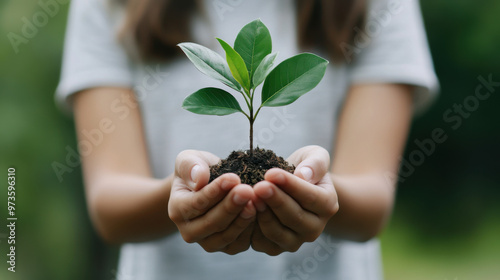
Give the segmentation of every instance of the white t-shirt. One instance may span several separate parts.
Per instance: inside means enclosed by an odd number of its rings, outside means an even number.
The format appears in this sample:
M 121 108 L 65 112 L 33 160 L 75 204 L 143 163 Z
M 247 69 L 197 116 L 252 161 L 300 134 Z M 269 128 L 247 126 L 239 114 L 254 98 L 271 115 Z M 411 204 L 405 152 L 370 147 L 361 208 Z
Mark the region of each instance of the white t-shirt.
M 188 95 L 202 87 L 214 86 L 225 88 L 225 86 L 199 73 L 187 58 L 179 57 L 167 63 L 141 64 L 131 59 L 117 39 L 116 33 L 123 17 L 123 11 L 104 0 L 73 0 L 71 4 L 61 80 L 55 98 L 61 106 L 69 108 L 72 94 L 84 89 L 102 86 L 124 86 L 133 88 L 140 103 L 150 159 L 155 177 L 164 178 L 173 172 L 175 156 L 182 150 L 193 149 L 210 151 L 223 159 L 233 150 L 248 148 L 248 122 L 244 116 L 235 115 L 222 117 L 197 115 L 181 109 L 182 100 Z M 338 111 L 349 86 L 355 83 L 402 83 L 415 85 L 415 108 L 424 108 L 435 95 L 438 85 L 433 68 L 422 23 L 418 2 L 410 0 L 372 0 L 369 5 L 369 15 L 366 29 L 358 32 L 357 41 L 351 46 L 358 56 L 353 62 L 340 65 L 330 63 L 324 79 L 314 90 L 287 107 L 263 108 L 255 125 L 255 142 L 262 147 L 271 149 L 285 158 L 298 148 L 311 144 L 319 145 L 332 152 Z M 185 243 L 178 232 L 161 239 L 145 243 L 124 244 L 121 249 L 118 276 L 120 280 L 147 279 L 306 279 L 377 280 L 382 279 L 379 242 L 375 239 L 362 243 L 340 240 L 324 234 L 314 242 L 304 244 L 296 253 L 286 253 L 273 257 L 251 250 L 232 256 L 221 253 L 207 253 L 197 244 Z M 199 15 L 193 22 L 193 41 L 223 53 L 214 37 L 219 37 L 231 43 L 244 25 L 257 18 L 261 19 L 270 30 L 273 40 L 273 51 L 279 51 L 278 62 L 298 53 L 295 30 L 295 6 L 292 0 L 263 0 L 245 1 L 205 0 L 205 17 Z M 117 122 L 126 117 L 126 103 L 119 100 L 111 104 L 110 110 L 115 113 Z

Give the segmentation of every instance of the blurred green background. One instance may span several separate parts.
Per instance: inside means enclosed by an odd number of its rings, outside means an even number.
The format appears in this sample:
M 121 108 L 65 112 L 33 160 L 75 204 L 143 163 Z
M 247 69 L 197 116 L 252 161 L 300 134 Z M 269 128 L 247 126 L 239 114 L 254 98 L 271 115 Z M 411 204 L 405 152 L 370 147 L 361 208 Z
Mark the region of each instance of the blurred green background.
M 474 103 L 475 88 L 480 84 L 478 76 L 500 82 L 500 25 L 498 21 L 500 2 L 494 0 L 472 1 L 426 1 L 421 1 L 431 49 L 442 89 L 439 99 L 427 113 L 414 121 L 404 159 L 411 164 L 412 158 L 414 170 L 401 177 L 393 219 L 382 235 L 384 264 L 387 279 L 463 280 L 500 279 L 500 148 L 500 129 L 498 111 L 500 87 L 495 87 L 489 98 Z M 14 275 L 6 270 L 7 228 L 0 226 L 0 279 L 116 279 L 115 271 L 117 248 L 104 245 L 93 232 L 86 212 L 81 173 L 78 167 L 64 175 L 64 180 L 60 183 L 52 168 L 53 161 L 64 163 L 68 146 L 74 148 L 76 144 L 72 119 L 60 113 L 55 107 L 53 95 L 59 76 L 68 4 L 61 4 L 59 12 L 48 17 L 45 25 L 15 52 L 7 37 L 10 31 L 20 35 L 24 17 L 31 19 L 41 9 L 36 1 L 21 1 L 8 0 L 0 2 L 0 142 L 0 218 L 2 226 L 6 220 L 6 179 L 8 166 L 17 168 L 17 271 Z M 415 151 L 421 150 L 414 140 L 428 139 L 435 128 L 441 128 L 447 135 L 446 141 L 436 145 L 435 151 L 418 163 Z M 450 113 L 455 119 L 447 120 L 444 115 L 455 106 L 465 102 L 465 114 Z

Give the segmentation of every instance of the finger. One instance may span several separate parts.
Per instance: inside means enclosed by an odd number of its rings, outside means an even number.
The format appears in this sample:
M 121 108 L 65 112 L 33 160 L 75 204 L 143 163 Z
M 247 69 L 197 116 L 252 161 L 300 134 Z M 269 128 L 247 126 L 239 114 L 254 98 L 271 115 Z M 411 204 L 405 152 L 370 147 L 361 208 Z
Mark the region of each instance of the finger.
M 255 221 L 253 221 L 237 238 L 234 242 L 231 243 L 225 248 L 222 251 L 230 255 L 234 255 L 241 252 L 246 251 L 250 247 L 252 235 L 255 225 Z
M 255 217 L 257 211 L 252 201 L 253 200 L 251 200 L 247 202 L 247 204 L 241 213 L 240 216 L 245 219 L 249 219 Z
M 298 244 L 299 240 L 299 236 L 295 232 L 289 228 L 283 225 L 269 207 L 262 212 L 258 212 L 257 217 L 258 225 L 263 235 L 268 239 L 283 249 L 287 251 L 296 251 L 300 245 Z
M 255 251 L 262 252 L 272 256 L 275 256 L 281 254 L 284 250 L 277 244 L 271 241 L 264 236 L 258 224 L 256 224 L 252 235 L 251 246 Z
M 273 168 L 266 172 L 265 176 L 265 180 L 272 183 L 277 186 L 299 203 L 300 206 L 305 209 L 320 216 L 332 215 L 337 206 L 337 196 L 328 174 L 323 177 L 321 184 L 315 185 L 311 184 L 288 172 L 277 168 Z M 324 182 L 322 181 L 329 181 L 330 182 Z
M 253 199 L 253 204 L 258 211 L 264 211 L 266 209 L 266 205 L 265 202 L 256 195 L 254 201 Z
M 190 150 L 185 150 L 178 154 L 176 158 L 175 167 L 175 175 L 179 177 L 184 180 L 189 188 L 193 190 L 197 190 L 201 188 L 207 184 L 209 180 L 210 176 L 210 165 L 218 164 L 219 158 L 212 154 L 207 152 L 202 151 Z
M 253 188 L 247 185 L 240 184 L 232 189 L 226 197 L 220 202 L 203 215 L 196 218 L 186 223 L 183 229 L 187 234 L 192 235 L 190 239 L 195 242 L 205 238 L 212 234 L 226 230 L 236 217 L 240 216 L 242 210 L 246 207 L 248 202 L 254 198 Z
M 266 203 L 274 215 L 282 225 L 301 235 L 308 235 L 316 229 L 321 222 L 317 215 L 308 211 L 303 209 L 294 199 L 270 182 L 264 181 L 254 185 L 254 193 L 258 196 Z M 269 213 L 265 209 L 262 213 Z
M 168 206 L 169 215 L 172 221 L 177 224 L 183 223 L 195 218 L 206 213 L 210 209 L 224 198 L 232 188 L 240 184 L 240 178 L 234 174 L 229 173 L 221 176 L 200 190 L 195 192 L 188 189 L 180 178 L 176 178 L 173 185 L 171 195 Z
M 330 159 L 329 154 L 327 150 L 319 146 L 312 145 L 304 147 L 294 152 L 287 160 L 289 162 L 295 165 L 296 167 L 294 174 L 304 180 L 313 184 L 315 184 L 320 181 L 323 176 L 329 171 Z
M 255 215 L 248 218 L 243 218 L 241 215 L 232 222 L 226 230 L 214 234 L 209 236 L 200 242 L 198 243 L 208 252 L 224 251 L 235 251 L 242 250 L 245 244 L 236 244 L 232 245 L 249 227 L 253 223 L 255 222 Z M 248 249 L 250 243 L 248 238 L 248 243 L 245 249 Z M 243 242 L 241 239 L 239 241 Z

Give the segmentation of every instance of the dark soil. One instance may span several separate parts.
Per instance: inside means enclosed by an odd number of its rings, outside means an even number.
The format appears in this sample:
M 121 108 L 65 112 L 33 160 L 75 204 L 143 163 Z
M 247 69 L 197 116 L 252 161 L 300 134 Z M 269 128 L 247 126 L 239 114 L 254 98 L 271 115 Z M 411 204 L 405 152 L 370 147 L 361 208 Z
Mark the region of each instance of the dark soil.
M 211 176 L 210 177 L 210 182 L 221 175 L 227 173 L 236 173 L 241 179 L 242 183 L 247 184 L 252 186 L 259 182 L 264 180 L 264 175 L 268 169 L 277 167 L 292 173 L 294 172 L 295 166 L 291 165 L 281 157 L 277 156 L 273 151 L 269 150 L 261 149 L 257 147 L 257 148 L 253 150 L 253 155 L 249 155 L 249 150 L 243 151 L 234 151 L 229 155 L 227 159 L 223 159 L 216 165 L 210 167 Z

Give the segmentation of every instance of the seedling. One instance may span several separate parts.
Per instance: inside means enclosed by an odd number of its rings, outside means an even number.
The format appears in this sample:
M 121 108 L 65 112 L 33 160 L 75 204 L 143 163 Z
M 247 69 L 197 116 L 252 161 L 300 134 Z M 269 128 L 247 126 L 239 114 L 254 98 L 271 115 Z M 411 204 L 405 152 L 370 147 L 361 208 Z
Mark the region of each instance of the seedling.
M 181 43 L 179 46 L 199 71 L 220 81 L 243 96 L 247 109 L 246 113 L 241 107 L 235 97 L 223 89 L 210 87 L 201 89 L 190 95 L 184 101 L 182 107 L 190 112 L 207 115 L 227 115 L 240 112 L 248 119 L 250 126 L 249 140 L 250 144 L 249 153 L 253 154 L 253 133 L 254 123 L 262 107 L 275 107 L 288 105 L 296 101 L 299 97 L 313 89 L 321 80 L 325 73 L 328 61 L 316 55 L 309 53 L 303 53 L 287 59 L 273 69 L 273 65 L 278 53 L 272 53 L 272 42 L 269 30 L 260 20 L 256 20 L 243 27 L 237 36 L 233 48 L 222 39 L 216 38 L 226 53 L 226 61 L 215 52 L 203 46 L 193 43 Z M 263 83 L 260 106 L 254 108 L 255 89 Z
M 223 89 L 210 87 L 201 89 L 190 95 L 184 101 L 182 107 L 190 112 L 207 115 L 217 115 L 222 116 L 240 112 L 248 119 L 250 127 L 249 139 L 250 145 L 249 152 L 235 151 L 226 159 L 220 161 L 218 165 L 211 166 L 211 181 L 222 174 L 230 172 L 238 174 L 244 183 L 253 185 L 262 180 L 266 171 L 271 168 L 278 167 L 293 173 L 295 167 L 290 165 L 281 157 L 276 156 L 272 151 L 256 148 L 254 154 L 253 140 L 254 123 L 262 107 L 275 107 L 288 105 L 296 101 L 299 97 L 313 89 L 322 79 L 325 73 L 328 61 L 311 53 L 303 53 L 287 59 L 272 69 L 278 53 L 272 53 L 272 42 L 269 30 L 260 20 L 256 20 L 243 27 L 237 36 L 233 48 L 222 39 L 216 38 L 226 53 L 226 61 L 214 51 L 195 43 L 181 43 L 179 46 L 195 66 L 203 73 L 223 83 L 243 96 L 247 109 L 243 110 L 235 97 Z M 262 82 L 261 103 L 258 107 L 254 107 L 255 90 Z

